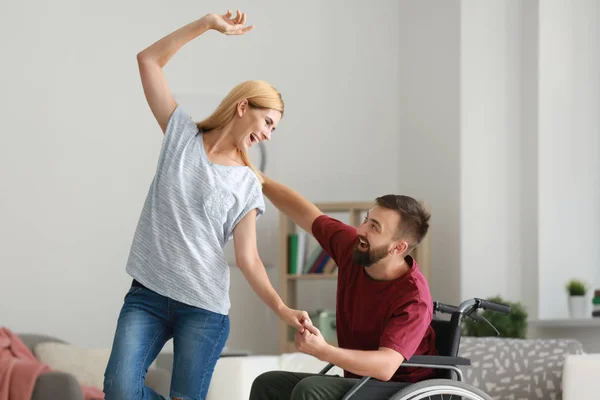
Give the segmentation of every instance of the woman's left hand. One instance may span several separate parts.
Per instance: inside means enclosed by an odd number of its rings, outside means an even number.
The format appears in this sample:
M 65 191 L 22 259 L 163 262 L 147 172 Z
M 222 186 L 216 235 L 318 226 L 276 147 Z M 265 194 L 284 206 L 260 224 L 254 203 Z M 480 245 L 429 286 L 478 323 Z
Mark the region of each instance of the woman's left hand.
M 244 26 L 246 21 L 246 14 L 237 10 L 237 15 L 234 17 L 229 9 L 226 14 L 222 15 L 212 13 L 205 16 L 208 19 L 210 27 L 215 30 L 227 35 L 242 35 L 248 32 L 254 28 L 254 26 Z

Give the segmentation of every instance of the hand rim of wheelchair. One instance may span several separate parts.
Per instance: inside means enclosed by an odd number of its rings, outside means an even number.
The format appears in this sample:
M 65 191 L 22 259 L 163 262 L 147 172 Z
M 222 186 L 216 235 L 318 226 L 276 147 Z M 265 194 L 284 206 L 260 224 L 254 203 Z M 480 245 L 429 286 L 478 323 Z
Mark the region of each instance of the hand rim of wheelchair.
M 415 383 L 400 390 L 392 396 L 389 400 L 419 400 L 433 396 L 443 396 L 445 395 L 460 396 L 459 398 L 465 400 L 492 400 L 491 396 L 482 391 L 482 390 L 462 381 L 455 381 L 447 379 L 432 379 Z
M 402 363 L 401 367 L 403 366 L 407 367 L 411 366 L 438 369 L 452 369 L 457 375 L 457 381 L 450 379 L 438 379 L 440 378 L 429 379 L 415 383 L 401 389 L 389 399 L 391 400 L 418 400 L 426 396 L 450 394 L 459 395 L 468 400 L 491 400 L 491 397 L 480 389 L 462 381 L 463 379 L 462 373 L 456 365 L 422 364 L 411 363 L 409 359 Z M 464 301 L 457 307 L 438 302 L 434 302 L 434 313 L 440 313 L 451 314 L 457 317 L 459 326 L 463 317 L 470 317 L 477 321 L 484 320 L 493 327 L 491 323 L 477 313 L 478 309 L 487 310 L 508 314 L 510 311 L 510 306 L 505 304 L 498 303 L 478 298 L 472 298 Z M 361 378 L 345 395 L 342 400 L 346 400 L 354 396 L 363 385 L 371 378 L 366 376 Z M 329 364 L 318 373 L 323 374 L 328 372 L 334 365 Z M 446 392 L 440 392 L 443 388 Z M 403 397 L 395 397 L 400 394 Z

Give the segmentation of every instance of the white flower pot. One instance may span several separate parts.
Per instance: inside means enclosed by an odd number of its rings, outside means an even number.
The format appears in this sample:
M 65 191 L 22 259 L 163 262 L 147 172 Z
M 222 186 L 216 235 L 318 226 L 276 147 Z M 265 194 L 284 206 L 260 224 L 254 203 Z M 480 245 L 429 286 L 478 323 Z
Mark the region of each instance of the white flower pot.
M 571 318 L 584 318 L 588 317 L 586 310 L 586 296 L 569 296 L 568 301 L 569 309 L 569 313 Z

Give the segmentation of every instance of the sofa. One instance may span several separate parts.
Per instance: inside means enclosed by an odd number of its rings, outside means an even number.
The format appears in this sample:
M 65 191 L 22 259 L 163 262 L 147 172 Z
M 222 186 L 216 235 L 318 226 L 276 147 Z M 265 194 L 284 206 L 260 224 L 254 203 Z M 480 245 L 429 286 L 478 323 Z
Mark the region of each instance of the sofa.
M 558 399 L 562 398 L 563 370 L 565 360 L 571 355 L 578 355 L 584 353 L 582 344 L 576 340 L 566 339 L 531 339 L 527 340 L 499 338 L 483 338 L 465 337 L 461 339 L 460 356 L 471 359 L 472 363 L 471 367 L 461 367 L 465 381 L 479 388 L 495 399 Z
M 494 399 L 511 399 L 516 400 L 543 399 L 562 400 L 597 398 L 600 391 L 592 389 L 591 376 L 600 376 L 600 355 L 586 355 L 580 342 L 568 339 L 518 339 L 462 337 L 459 355 L 471 359 L 472 365 L 468 367 L 461 367 L 465 381 L 483 390 Z M 19 334 L 21 339 L 38 359 L 49 364 L 54 371 L 40 376 L 37 380 L 32 400 L 62 399 L 67 400 L 83 400 L 79 384 L 101 385 L 110 349 L 86 349 L 68 344 L 57 338 L 36 334 Z M 206 400 L 248 400 L 253 380 L 264 371 L 281 370 L 316 373 L 327 364 L 303 353 L 289 353 L 278 355 L 261 355 L 239 356 L 231 353 L 218 359 Z M 168 399 L 172 358 L 167 354 L 160 357 L 147 372 L 146 384 Z M 342 370 L 335 366 L 327 374 L 342 375 Z M 563 387 L 578 396 L 563 397 Z M 568 382 L 563 381 L 568 376 Z
M 39 361 L 49 365 L 52 371 L 39 376 L 35 384 L 32 400 L 84 400 L 80 385 L 85 384 L 102 389 L 102 384 L 104 372 L 110 353 L 110 349 L 89 349 L 71 345 L 60 339 L 46 335 L 22 333 L 17 335 Z M 167 371 L 152 365 L 148 371 L 145 384 L 164 396 L 168 396 L 170 384 L 170 375 Z
M 562 398 L 562 379 L 565 360 L 569 355 L 583 355 L 582 345 L 578 341 L 566 339 L 531 339 L 525 340 L 515 339 L 462 337 L 459 355 L 471 359 L 473 365 L 461 368 L 465 381 L 483 390 L 494 399 L 511 399 L 515 400 L 544 399 L 558 400 Z M 225 357 L 218 360 L 209 389 L 207 400 L 248 400 L 253 380 L 262 373 L 273 370 L 283 370 L 316 373 L 327 364 L 315 358 L 301 353 L 286 353 L 288 354 L 239 357 Z M 335 366 L 328 374 L 341 375 L 342 371 Z M 590 399 L 600 398 L 597 394 Z

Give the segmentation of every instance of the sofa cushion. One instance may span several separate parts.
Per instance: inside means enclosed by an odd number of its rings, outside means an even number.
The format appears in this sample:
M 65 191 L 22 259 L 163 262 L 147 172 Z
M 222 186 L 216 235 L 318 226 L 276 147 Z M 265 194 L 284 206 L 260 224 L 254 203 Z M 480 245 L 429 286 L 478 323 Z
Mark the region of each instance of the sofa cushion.
M 299 352 L 292 353 L 285 353 L 281 355 L 279 360 L 280 364 L 280 370 L 296 372 L 314 373 L 316 374 L 328 364 L 310 355 Z M 343 376 L 343 370 L 335 365 L 328 373 L 328 375 L 336 375 Z
M 471 367 L 461 367 L 465 376 L 465 381 L 481 389 L 487 393 L 494 399 L 545 399 L 560 398 L 562 390 L 562 376 L 564 361 L 568 354 L 583 354 L 582 344 L 576 340 L 564 339 L 551 340 L 547 339 L 535 339 L 527 340 L 490 337 L 486 338 L 464 337 L 461 340 L 459 356 L 471 359 L 472 363 Z
M 218 359 L 212 378 L 207 395 L 206 400 L 249 400 L 251 389 L 254 380 L 261 374 L 271 371 L 279 370 L 280 357 L 273 355 L 255 355 L 257 356 L 223 357 Z
M 598 398 L 600 393 L 600 360 L 600 354 L 581 354 L 577 355 L 568 355 L 565 360 L 562 385 L 563 389 L 563 399 L 571 400 L 572 399 L 584 399 L 593 397 Z
M 104 373 L 107 365 L 110 354 L 110 349 L 88 349 L 65 343 L 49 342 L 42 342 L 35 345 L 35 354 L 40 361 L 47 364 L 53 370 L 60 371 L 72 374 L 80 384 L 93 386 L 97 388 L 103 388 Z
M 39 343 L 48 342 L 67 343 L 59 339 L 52 336 L 42 334 L 28 333 L 21 333 L 18 335 L 21 340 L 36 357 L 35 350 L 36 347 Z

